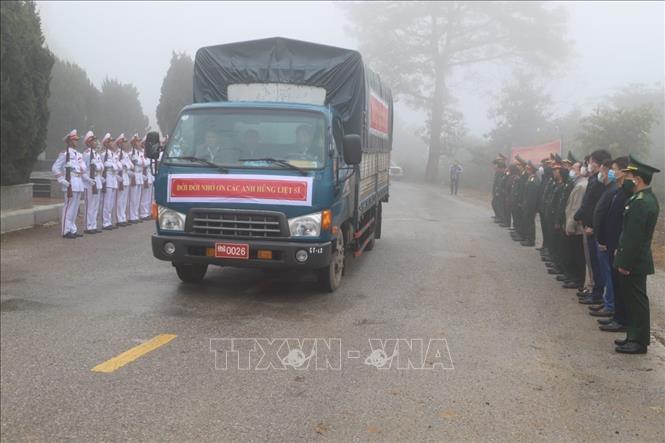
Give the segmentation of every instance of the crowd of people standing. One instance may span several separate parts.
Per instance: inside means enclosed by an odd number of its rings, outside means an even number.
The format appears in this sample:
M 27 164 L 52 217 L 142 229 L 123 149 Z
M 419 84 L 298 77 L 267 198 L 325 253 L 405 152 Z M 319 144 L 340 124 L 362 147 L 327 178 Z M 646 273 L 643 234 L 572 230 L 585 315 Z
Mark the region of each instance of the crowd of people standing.
M 535 247 L 537 214 L 542 234 L 542 246 L 538 249 L 549 273 L 567 289 L 577 289 L 578 303 L 589 306 L 589 315 L 598 317 L 599 329 L 608 332 L 626 332 L 625 338 L 615 340 L 615 350 L 620 353 L 639 354 L 646 353 L 650 340 L 650 315 L 646 279 L 654 271 L 651 244 L 659 212 L 659 204 L 650 186 L 653 174 L 661 171 L 630 156 L 612 157 L 608 151 L 599 149 L 579 161 L 570 151 L 565 159 L 553 153 L 537 166 L 531 161 L 526 161 L 518 155 L 511 162 L 501 153 L 493 162 L 495 171 L 492 202 L 495 223 L 509 229 L 512 239 L 527 247 Z

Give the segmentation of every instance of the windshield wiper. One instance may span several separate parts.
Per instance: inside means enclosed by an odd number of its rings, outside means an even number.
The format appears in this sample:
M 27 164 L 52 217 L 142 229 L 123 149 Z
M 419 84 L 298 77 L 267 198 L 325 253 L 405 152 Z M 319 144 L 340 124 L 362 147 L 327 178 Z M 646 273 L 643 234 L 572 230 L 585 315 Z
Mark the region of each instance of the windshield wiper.
M 253 161 L 262 162 L 267 162 L 280 165 L 297 171 L 304 175 L 308 175 L 306 170 L 293 165 L 287 161 L 282 159 L 277 159 L 269 157 L 264 158 L 244 158 L 237 160 L 245 162 Z
M 166 161 L 173 160 L 186 160 L 203 164 L 219 169 L 224 172 L 228 172 L 227 168 L 223 166 L 208 160 L 200 158 L 193 156 L 177 156 L 175 157 L 166 157 L 165 159 Z

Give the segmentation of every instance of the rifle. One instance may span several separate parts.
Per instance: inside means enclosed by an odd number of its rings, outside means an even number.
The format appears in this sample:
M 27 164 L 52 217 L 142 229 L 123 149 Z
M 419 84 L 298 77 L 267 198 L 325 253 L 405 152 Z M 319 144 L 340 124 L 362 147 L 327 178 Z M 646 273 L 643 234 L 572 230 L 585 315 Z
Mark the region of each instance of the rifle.
M 146 165 L 145 158 L 144 156 L 143 162 L 142 171 L 144 183 L 144 188 L 149 188 L 148 178 L 148 174 L 147 173 L 148 168 Z
M 73 197 L 73 192 L 71 182 L 71 173 L 70 156 L 69 145 L 67 145 L 66 150 L 66 155 L 65 178 L 68 183 L 67 194 L 68 199 Z
M 103 179 L 102 192 L 102 193 L 106 193 L 106 180 L 107 172 L 106 163 L 108 160 L 108 147 L 106 147 L 105 151 L 104 162 L 104 166 L 102 174 Z
M 90 171 L 90 178 L 93 182 L 92 187 L 92 194 L 98 194 L 98 191 L 96 183 L 96 165 L 93 161 L 95 153 L 93 148 L 91 146 L 90 149 L 89 165 Z
M 120 163 L 120 172 L 119 170 L 121 181 L 118 182 L 118 191 L 122 192 L 124 189 L 124 176 L 123 171 L 124 173 L 124 167 L 122 163 L 124 158 L 123 151 L 121 147 L 119 147 L 120 149 L 119 159 Z
M 134 162 L 134 161 L 136 154 L 136 150 L 133 144 L 132 147 L 132 155 L 131 153 L 132 169 L 134 170 L 134 174 L 131 179 L 130 185 L 134 186 L 135 184 L 136 186 L 136 180 L 135 175 L 136 169 L 136 165 Z

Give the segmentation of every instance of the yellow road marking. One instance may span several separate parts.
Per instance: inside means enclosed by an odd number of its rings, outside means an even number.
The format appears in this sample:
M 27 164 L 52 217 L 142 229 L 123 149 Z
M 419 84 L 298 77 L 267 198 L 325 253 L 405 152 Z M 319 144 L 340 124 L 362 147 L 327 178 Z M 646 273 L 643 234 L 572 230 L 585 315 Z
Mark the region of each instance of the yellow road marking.
M 98 372 L 110 373 L 148 353 L 166 344 L 175 338 L 176 338 L 176 335 L 170 334 L 161 334 L 148 341 L 130 349 L 92 368 L 91 371 Z

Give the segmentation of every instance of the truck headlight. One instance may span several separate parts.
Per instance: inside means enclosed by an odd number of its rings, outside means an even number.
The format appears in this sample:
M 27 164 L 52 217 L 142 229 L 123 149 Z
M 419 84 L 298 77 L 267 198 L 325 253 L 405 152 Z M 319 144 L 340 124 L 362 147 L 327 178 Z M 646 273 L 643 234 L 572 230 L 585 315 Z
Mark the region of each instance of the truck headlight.
M 291 237 L 317 237 L 320 235 L 321 227 L 321 212 L 290 218 L 288 222 Z
M 184 231 L 186 215 L 173 210 L 163 206 L 158 206 L 158 216 L 159 226 L 161 230 L 176 231 Z

